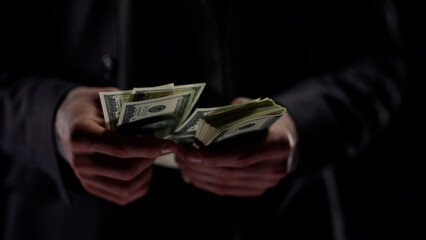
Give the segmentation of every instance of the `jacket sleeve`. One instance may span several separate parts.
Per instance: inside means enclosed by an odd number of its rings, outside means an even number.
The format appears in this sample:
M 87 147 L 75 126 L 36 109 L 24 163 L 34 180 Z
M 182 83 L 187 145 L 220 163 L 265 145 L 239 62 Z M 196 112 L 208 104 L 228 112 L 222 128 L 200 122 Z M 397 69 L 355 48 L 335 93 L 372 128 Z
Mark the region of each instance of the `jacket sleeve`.
M 62 178 L 60 166 L 62 160 L 58 154 L 55 135 L 54 124 L 56 111 L 61 101 L 66 95 L 68 91 L 78 85 L 60 77 L 60 57 L 63 51 L 59 44 L 57 23 L 52 16 L 55 12 L 53 7 L 48 6 L 47 2 L 37 1 L 26 1 L 20 4 L 10 1 L 1 1 L 0 6 L 0 27 L 2 31 L 0 42 L 0 152 L 5 155 L 7 160 L 13 169 L 19 169 L 28 168 L 49 178 L 55 183 L 61 196 L 65 200 L 69 200 L 65 188 L 66 178 Z M 15 176 L 14 171 L 9 171 L 11 181 L 19 180 L 22 176 Z
M 4 71 L 1 76 L 0 81 L 0 146 L 0 150 L 14 162 L 13 164 L 21 164 L 33 169 L 39 170 L 54 180 L 62 197 L 68 201 L 59 169 L 58 161 L 60 160 L 57 149 L 55 136 L 54 123 L 56 110 L 62 99 L 70 89 L 76 85 L 67 82 L 52 78 L 34 75 L 20 76 L 14 76 Z
M 276 187 L 265 193 L 264 198 L 251 201 L 248 209 L 262 209 L 265 213 L 270 206 L 270 212 L 281 214 L 283 210 L 302 204 L 311 205 L 312 199 L 307 202 L 298 202 L 305 194 L 311 192 L 315 198 L 313 202 L 320 201 L 323 191 L 327 187 L 324 178 L 325 174 L 331 175 L 326 166 L 339 164 L 357 157 L 395 123 L 398 117 L 403 103 L 405 74 L 396 14 L 391 1 L 378 1 L 345 1 L 338 3 L 334 1 L 310 1 L 309 11 L 313 15 L 299 17 L 308 23 L 301 31 L 308 36 L 307 43 L 299 43 L 294 49 L 301 50 L 305 46 L 307 54 L 300 51 L 300 56 L 306 64 L 296 70 L 297 74 L 290 75 L 291 71 L 282 66 L 293 66 L 291 60 L 286 61 L 285 52 L 277 50 L 277 57 L 265 58 L 269 66 L 279 61 L 278 67 L 270 67 L 275 73 L 266 76 L 282 82 L 276 84 L 277 92 L 273 97 L 275 101 L 286 107 L 295 121 L 299 137 L 299 142 L 290 175 Z M 358 165 L 360 170 L 368 168 L 370 159 L 356 158 L 362 160 Z M 259 212 L 252 219 L 265 219 L 266 214 Z M 281 39 L 275 28 L 271 39 Z M 291 81 L 287 88 L 281 87 Z M 335 192 L 329 188 L 326 192 Z M 297 25 L 297 20 L 292 24 Z
M 361 152 L 392 124 L 402 104 L 402 95 L 398 83 L 394 82 L 399 78 L 397 72 L 402 69 L 402 65 L 397 59 L 379 60 L 372 58 L 366 58 L 340 72 L 311 78 L 296 86 L 286 93 L 276 97 L 277 101 L 285 104 L 296 123 L 299 136 L 298 156 L 292 169 L 301 168 L 301 170 L 314 170 L 324 166 L 331 161 L 337 162 L 343 159 L 350 159 L 357 156 Z
M 395 9 L 390 1 L 375 1 L 374 4 L 368 4 L 368 8 L 361 4 L 354 4 L 356 10 L 342 11 L 341 19 L 333 19 L 317 28 L 323 35 L 317 39 L 322 39 L 325 43 L 317 43 L 316 55 L 320 57 L 317 65 L 325 71 L 299 81 L 293 86 L 281 94 L 274 96 L 276 100 L 286 106 L 295 120 L 299 135 L 299 157 L 296 161 L 295 169 L 303 171 L 307 170 L 311 171 L 323 167 L 327 164 L 355 157 L 374 141 L 384 130 L 388 129 L 397 117 L 402 104 L 404 88 L 404 69 Z M 367 163 L 363 163 L 363 167 L 368 167 Z

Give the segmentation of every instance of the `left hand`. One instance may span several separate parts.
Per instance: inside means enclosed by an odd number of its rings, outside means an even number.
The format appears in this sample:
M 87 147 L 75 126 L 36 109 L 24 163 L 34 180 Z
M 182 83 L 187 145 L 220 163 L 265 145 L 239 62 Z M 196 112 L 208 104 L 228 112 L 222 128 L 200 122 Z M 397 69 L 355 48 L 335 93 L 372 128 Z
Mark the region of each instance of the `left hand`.
M 260 139 L 254 139 L 247 144 L 238 144 L 228 147 L 197 149 L 181 149 L 180 153 L 176 154 L 176 160 L 180 167 L 183 175 L 190 180 L 191 183 L 197 187 L 214 193 L 218 195 L 231 196 L 260 196 L 267 190 L 277 185 L 288 174 L 290 166 L 291 155 L 297 141 L 296 127 L 291 117 L 287 114 L 272 125 L 265 136 Z M 233 103 L 248 101 L 250 99 L 244 98 L 237 98 Z

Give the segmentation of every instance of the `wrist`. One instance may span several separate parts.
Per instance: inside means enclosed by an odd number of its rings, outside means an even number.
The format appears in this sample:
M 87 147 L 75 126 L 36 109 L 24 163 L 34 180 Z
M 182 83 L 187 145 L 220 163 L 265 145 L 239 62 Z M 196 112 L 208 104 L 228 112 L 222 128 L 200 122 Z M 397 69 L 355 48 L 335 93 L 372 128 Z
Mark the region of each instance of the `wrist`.
M 290 172 L 294 171 L 296 165 L 297 159 L 297 154 L 296 154 L 298 147 L 299 137 L 295 121 L 294 120 L 291 115 L 287 113 L 287 114 L 277 121 L 277 127 L 284 139 L 287 141 L 290 148 L 290 151 L 287 158 L 287 166 L 288 172 Z
M 57 154 L 67 162 L 69 162 L 62 143 L 64 142 L 64 140 L 69 132 L 69 130 L 65 127 L 67 120 L 67 110 L 65 110 L 67 107 L 69 100 L 76 91 L 76 90 L 82 88 L 79 86 L 72 88 L 65 92 L 62 97 L 58 104 L 58 106 L 55 113 L 54 124 L 54 140 L 56 148 Z

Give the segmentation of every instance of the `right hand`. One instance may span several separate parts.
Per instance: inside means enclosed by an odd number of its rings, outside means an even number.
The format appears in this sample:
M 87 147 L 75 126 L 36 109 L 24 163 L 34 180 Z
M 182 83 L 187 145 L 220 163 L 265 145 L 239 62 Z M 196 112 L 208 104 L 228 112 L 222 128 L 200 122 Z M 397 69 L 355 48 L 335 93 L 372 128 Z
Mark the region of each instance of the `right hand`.
M 55 125 L 58 142 L 64 156 L 71 166 L 82 185 L 87 191 L 102 198 L 116 203 L 120 205 L 125 205 L 143 196 L 147 193 L 152 175 L 152 164 L 157 157 L 177 151 L 177 145 L 172 141 L 157 139 L 149 139 L 132 136 L 124 136 L 106 129 L 98 93 L 102 91 L 116 91 L 116 88 L 99 88 L 79 87 L 69 92 L 57 111 Z

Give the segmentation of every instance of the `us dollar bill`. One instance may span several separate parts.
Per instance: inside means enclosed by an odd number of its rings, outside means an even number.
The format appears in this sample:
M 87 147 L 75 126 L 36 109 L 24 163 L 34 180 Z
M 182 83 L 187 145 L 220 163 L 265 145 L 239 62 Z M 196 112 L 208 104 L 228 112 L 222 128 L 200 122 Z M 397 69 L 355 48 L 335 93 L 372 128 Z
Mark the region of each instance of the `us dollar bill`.
M 261 130 L 268 128 L 277 120 L 287 112 L 286 108 L 276 104 L 272 99 L 266 98 L 261 100 L 246 102 L 235 108 L 225 110 L 211 113 L 204 116 L 199 121 L 195 137 L 196 141 L 194 141 L 196 147 L 205 146 L 242 134 L 249 132 Z
M 282 114 L 278 114 L 276 115 L 259 117 L 248 121 L 242 122 L 226 129 L 220 131 L 216 131 L 213 136 L 209 136 L 209 138 L 205 138 L 201 137 L 201 140 L 205 146 L 233 137 L 239 135 L 250 132 L 263 130 L 268 128 L 280 118 L 284 115 Z
M 117 126 L 120 128 L 125 127 L 125 125 L 132 124 L 129 129 L 137 134 L 138 131 L 143 133 L 152 131 L 155 137 L 163 138 L 172 132 L 178 125 L 182 121 L 182 117 L 188 112 L 189 104 L 193 94 L 193 91 L 188 91 L 180 94 L 172 95 L 154 99 L 141 101 L 124 103 L 119 118 Z
M 170 83 L 164 85 L 152 87 L 137 88 L 133 88 L 132 91 L 132 96 L 130 101 L 140 101 L 153 99 L 171 95 L 174 95 L 172 91 L 171 91 L 174 87 L 174 83 Z
M 217 112 L 224 111 L 230 109 L 236 108 L 246 103 L 241 103 L 243 104 L 237 104 L 218 107 L 208 108 L 199 108 L 195 109 L 195 110 L 188 119 L 177 128 L 172 136 L 168 136 L 168 139 L 180 139 L 190 137 L 194 137 L 198 127 L 200 120 L 205 116 L 212 113 Z M 257 101 L 257 99 L 256 99 L 252 101 Z
M 132 91 L 132 101 L 139 101 L 152 99 L 167 96 L 174 95 L 190 91 L 195 92 L 190 100 L 189 108 L 190 110 L 194 107 L 200 96 L 206 84 L 204 83 L 197 83 L 195 84 L 189 84 L 185 85 L 173 86 L 166 85 L 152 88 L 134 88 Z M 187 114 L 182 117 L 185 119 L 187 118 L 190 112 L 188 112 Z
M 182 143 L 192 143 L 194 140 L 198 124 L 201 118 L 206 115 L 213 112 L 219 108 L 197 108 L 189 118 L 182 124 L 176 129 L 174 134 L 166 136 L 166 140 L 167 139 Z
M 113 130 L 117 128 L 117 124 L 123 104 L 130 101 L 132 97 L 132 90 L 126 90 L 124 91 L 102 92 L 99 93 L 102 109 L 106 126 L 107 129 Z
M 112 130 L 116 130 L 118 121 L 123 103 L 133 101 L 134 97 L 131 90 L 122 90 L 124 91 L 101 92 L 99 93 L 102 109 L 104 115 L 104 119 L 106 124 L 106 128 Z M 175 83 L 171 83 L 155 87 L 152 87 L 152 89 L 163 88 L 173 87 Z
M 197 108 L 189 118 L 182 124 L 176 130 L 173 136 L 170 136 L 169 139 L 186 137 L 195 136 L 195 134 L 199 122 L 202 117 L 213 112 L 219 108 Z

